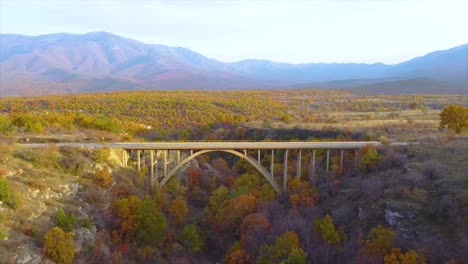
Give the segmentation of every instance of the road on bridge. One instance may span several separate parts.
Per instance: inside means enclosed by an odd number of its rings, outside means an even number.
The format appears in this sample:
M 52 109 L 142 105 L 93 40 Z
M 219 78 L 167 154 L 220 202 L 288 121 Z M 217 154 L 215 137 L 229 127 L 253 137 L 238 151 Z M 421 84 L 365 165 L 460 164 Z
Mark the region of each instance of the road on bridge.
M 245 150 L 253 149 L 257 150 L 286 149 L 357 149 L 369 145 L 377 146 L 383 144 L 383 143 L 376 141 L 354 141 L 332 142 L 272 142 L 268 141 L 250 142 L 222 142 L 218 141 L 214 142 L 192 142 L 122 142 L 100 143 L 42 143 L 16 144 L 17 147 L 35 148 L 36 147 L 44 147 L 52 145 L 59 147 L 74 147 L 97 148 L 106 148 L 104 147 L 138 150 L 197 150 L 201 149 L 208 150 L 240 149 Z M 388 143 L 393 146 L 404 146 L 416 143 L 400 142 Z

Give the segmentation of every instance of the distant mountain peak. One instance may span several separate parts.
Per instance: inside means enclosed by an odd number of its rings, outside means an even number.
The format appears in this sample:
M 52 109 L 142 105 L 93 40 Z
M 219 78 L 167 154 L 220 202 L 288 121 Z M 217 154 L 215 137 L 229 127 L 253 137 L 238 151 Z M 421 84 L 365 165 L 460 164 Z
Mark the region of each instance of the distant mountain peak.
M 83 34 L 60 33 L 35 36 L 30 36 L 11 34 L 0 34 L 0 95 L 40 94 L 41 87 L 48 87 L 47 92 L 54 93 L 130 89 L 238 89 L 283 87 L 298 84 L 328 82 L 339 80 L 379 79 L 426 78 L 449 82 L 468 83 L 468 43 L 445 51 L 437 51 L 396 65 L 352 63 L 303 63 L 299 64 L 283 63 L 260 59 L 248 59 L 236 62 L 226 63 L 208 58 L 185 47 L 170 47 L 158 44 L 147 44 L 104 31 L 96 31 Z

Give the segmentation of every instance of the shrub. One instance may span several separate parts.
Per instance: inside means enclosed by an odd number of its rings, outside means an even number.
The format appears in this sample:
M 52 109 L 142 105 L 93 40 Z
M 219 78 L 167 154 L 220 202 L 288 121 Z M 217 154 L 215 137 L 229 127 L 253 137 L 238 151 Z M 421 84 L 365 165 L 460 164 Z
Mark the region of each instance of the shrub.
M 9 132 L 11 128 L 11 123 L 9 119 L 5 116 L 4 115 L 0 115 L 0 134 L 5 134 Z
M 0 240 L 2 240 L 8 237 L 8 234 L 4 231 L 0 229 Z
M 12 124 L 17 127 L 23 128 L 28 132 L 34 132 L 41 133 L 45 130 L 41 122 L 38 118 L 38 117 L 32 114 L 23 114 L 17 116 L 13 119 Z
M 76 175 L 80 176 L 84 176 L 85 172 L 86 171 L 91 168 L 91 162 L 79 148 L 67 147 L 62 149 L 63 156 L 59 159 L 59 163 L 61 167 L 65 172 Z
M 102 169 L 98 169 L 96 172 L 93 180 L 95 184 L 102 188 L 103 188 L 107 189 L 111 184 L 113 180 L 110 174 L 110 172 L 108 168 L 104 168 Z
M 0 179 L 0 201 L 5 201 L 11 194 L 10 187 L 8 183 L 5 179 L 1 178 Z
M 65 231 L 67 231 L 68 232 L 73 230 L 73 227 L 77 220 L 75 216 L 73 214 L 69 215 L 62 209 L 58 209 L 55 215 L 55 219 L 56 225 Z
M 374 169 L 376 166 L 381 157 L 377 150 L 371 146 L 367 146 L 359 150 L 357 155 L 360 157 L 360 161 L 359 166 L 360 170 L 364 172 L 368 172 Z
M 0 142 L 0 157 L 3 156 L 11 155 L 12 151 L 13 153 L 13 148 L 9 144 Z
M 101 116 L 94 117 L 82 115 L 81 115 L 77 117 L 76 121 L 79 127 L 94 129 L 116 133 L 119 133 L 123 131 L 123 127 L 122 123 L 118 119 Z
M 38 239 L 40 235 L 40 231 L 37 225 L 33 225 L 35 226 L 32 226 L 31 231 L 31 235 L 32 237 L 37 239 L 37 237 Z
M 21 204 L 21 200 L 20 196 L 16 193 L 11 193 L 11 195 L 4 200 L 5 204 L 9 206 L 9 207 L 13 209 L 17 209 Z
M 81 225 L 86 228 L 89 229 L 91 229 L 93 227 L 93 223 L 88 217 L 86 218 L 81 221 Z
M 93 157 L 96 162 L 101 163 L 106 163 L 110 156 L 110 149 L 108 148 L 102 148 L 100 149 L 96 149 L 93 153 Z
M 52 145 L 47 147 L 30 149 L 19 149 L 15 151 L 14 155 L 17 157 L 32 163 L 35 167 L 50 168 L 60 168 L 60 165 L 58 161 L 59 157 L 58 149 Z
M 44 250 L 47 256 L 48 256 L 58 264 L 71 264 L 75 255 L 75 251 L 73 238 L 73 234 L 70 232 L 64 232 L 61 228 L 57 227 L 53 227 L 52 229 L 47 232 L 44 238 Z

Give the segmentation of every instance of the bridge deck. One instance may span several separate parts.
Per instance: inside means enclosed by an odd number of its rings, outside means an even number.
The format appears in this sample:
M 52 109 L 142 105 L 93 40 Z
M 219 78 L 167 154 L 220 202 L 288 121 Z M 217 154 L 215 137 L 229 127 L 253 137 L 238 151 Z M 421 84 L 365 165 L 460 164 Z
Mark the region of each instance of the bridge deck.
M 274 150 L 281 149 L 351 149 L 360 148 L 370 144 L 371 145 L 377 145 L 381 144 L 380 142 L 373 141 L 369 142 L 162 142 L 128 143 L 119 143 L 113 144 L 117 147 L 120 147 L 126 149 L 134 149 L 146 150 L 150 149 L 167 150 L 197 150 L 201 149 L 206 150 L 244 149 L 276 149 Z
M 246 150 L 253 149 L 257 150 L 286 149 L 357 149 L 369 145 L 380 145 L 381 143 L 377 141 L 333 142 L 259 142 L 195 142 L 129 142 L 107 143 L 63 143 L 51 144 L 61 147 L 67 146 L 76 147 L 103 148 L 101 147 L 121 148 L 129 150 L 215 150 L 238 149 Z M 19 144 L 19 146 L 26 147 L 41 147 L 49 145 L 44 143 L 30 144 Z

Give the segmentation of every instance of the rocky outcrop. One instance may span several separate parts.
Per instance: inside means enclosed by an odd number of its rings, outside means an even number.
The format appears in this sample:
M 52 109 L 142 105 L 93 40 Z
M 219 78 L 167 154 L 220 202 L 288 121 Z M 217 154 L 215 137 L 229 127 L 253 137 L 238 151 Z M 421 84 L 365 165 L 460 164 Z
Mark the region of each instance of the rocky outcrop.
M 385 216 L 384 214 L 385 220 L 390 226 L 397 226 L 398 222 L 403 216 L 399 213 L 389 208 L 388 207 L 385 211 Z
M 84 227 L 80 228 L 74 230 L 74 242 L 76 253 L 79 253 L 80 251 L 84 251 L 88 250 L 90 246 L 94 245 L 96 237 L 96 228 L 94 225 L 91 229 L 85 228 Z

